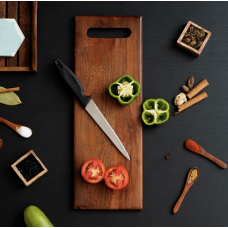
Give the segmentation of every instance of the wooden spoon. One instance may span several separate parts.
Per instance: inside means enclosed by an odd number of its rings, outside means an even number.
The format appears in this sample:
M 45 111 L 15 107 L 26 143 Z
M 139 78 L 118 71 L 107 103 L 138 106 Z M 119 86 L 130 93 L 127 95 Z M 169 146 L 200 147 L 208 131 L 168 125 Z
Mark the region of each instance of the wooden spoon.
M 25 138 L 27 138 L 31 137 L 32 133 L 33 133 L 31 129 L 27 127 L 13 123 L 1 117 L 0 118 L 0 122 L 1 122 L 7 125 L 13 129 L 15 131 L 21 136 Z M 21 128 L 22 130 L 22 128 L 28 132 L 30 132 L 30 134 L 23 135 L 20 130 Z
M 178 200 L 173 209 L 173 213 L 175 214 L 179 209 L 185 196 L 188 191 L 198 178 L 200 173 L 199 174 L 199 169 L 196 167 L 194 167 L 190 169 L 188 174 L 186 182 L 185 187 L 181 195 Z M 198 173 L 197 177 L 192 181 L 190 180 L 191 172 L 195 169 L 196 169 Z
M 215 163 L 221 167 L 225 169 L 226 167 L 227 169 L 227 164 L 217 158 L 213 156 L 207 152 L 198 144 L 192 140 L 188 139 L 185 141 L 185 145 L 187 149 L 191 150 L 191 151 L 201 155 L 207 158 Z M 199 151 L 197 151 L 192 148 L 188 147 L 186 142 L 189 142 L 187 141 L 191 141 L 200 147 L 201 150 Z

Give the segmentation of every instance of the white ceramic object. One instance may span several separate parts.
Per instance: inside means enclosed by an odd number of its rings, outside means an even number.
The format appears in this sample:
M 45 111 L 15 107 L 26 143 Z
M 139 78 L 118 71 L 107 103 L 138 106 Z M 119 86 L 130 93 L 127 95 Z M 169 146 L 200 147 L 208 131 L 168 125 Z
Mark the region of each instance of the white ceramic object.
M 15 19 L 0 19 L 0 56 L 5 57 L 11 57 L 15 56 L 15 55 L 25 38 Z

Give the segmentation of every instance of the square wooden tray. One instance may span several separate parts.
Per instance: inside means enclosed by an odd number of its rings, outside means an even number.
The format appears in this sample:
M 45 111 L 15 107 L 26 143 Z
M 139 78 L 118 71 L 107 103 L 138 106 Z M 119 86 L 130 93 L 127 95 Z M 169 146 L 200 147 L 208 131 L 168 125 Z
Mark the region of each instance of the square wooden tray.
M 14 18 L 17 22 L 25 37 L 25 39 L 22 44 L 18 51 L 14 57 L 0 57 L 0 72 L 37 72 L 37 1 L 0 1 L 0 18 Z
M 207 30 L 196 24 L 191 21 L 189 21 L 185 27 L 183 31 L 177 41 L 177 45 L 183 48 L 188 51 L 197 56 L 199 56 L 203 50 L 211 35 L 211 34 L 212 33 Z M 196 26 L 195 27 L 200 29 L 204 29 L 204 30 L 207 34 L 206 39 L 205 37 L 204 41 L 199 50 L 196 49 L 192 47 L 187 44 L 183 43 L 182 40 L 190 25 Z
M 31 150 L 19 159 L 13 164 L 11 166 L 16 173 L 20 178 L 26 186 L 29 186 L 30 185 L 47 172 L 49 171 L 47 169 L 37 156 L 33 150 Z M 30 155 L 31 154 L 32 154 L 42 167 L 43 169 L 43 171 L 38 174 L 33 178 L 27 182 L 26 180 L 17 168 L 16 166 L 23 160 Z

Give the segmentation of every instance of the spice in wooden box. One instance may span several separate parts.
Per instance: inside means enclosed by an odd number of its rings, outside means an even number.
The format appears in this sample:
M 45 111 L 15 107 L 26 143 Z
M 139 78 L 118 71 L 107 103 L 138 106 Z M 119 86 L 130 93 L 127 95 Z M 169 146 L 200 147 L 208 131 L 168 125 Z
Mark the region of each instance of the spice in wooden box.
M 18 164 L 16 165 L 17 169 L 21 172 L 22 176 L 26 179 L 27 183 L 29 181 L 36 176 L 45 169 L 43 169 L 43 168 L 32 154 L 31 154 L 23 160 Z
M 200 29 L 194 26 L 195 25 L 190 25 L 182 40 L 183 43 L 187 44 L 192 47 L 196 49 L 199 49 L 202 45 L 204 40 L 207 35 L 207 33 L 205 33 L 204 29 Z
M 36 155 L 32 149 L 31 151 L 30 151 L 19 159 L 12 165 L 10 166 L 13 168 L 16 173 L 24 183 L 27 187 L 43 175 L 48 171 L 47 169 Z
M 181 47 L 195 55 L 198 56 L 202 53 L 203 50 L 211 35 L 211 32 L 194 23 L 191 21 L 189 21 L 185 27 L 177 41 L 177 45 Z

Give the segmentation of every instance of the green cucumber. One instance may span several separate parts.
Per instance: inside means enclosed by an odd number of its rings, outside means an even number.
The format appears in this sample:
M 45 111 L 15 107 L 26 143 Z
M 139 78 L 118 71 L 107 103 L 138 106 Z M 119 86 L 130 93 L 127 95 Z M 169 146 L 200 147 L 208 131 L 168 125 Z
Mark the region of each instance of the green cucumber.
M 26 224 L 27 227 L 54 227 L 54 226 L 47 217 L 38 207 L 31 205 L 26 208 L 24 212 L 24 220 Z

